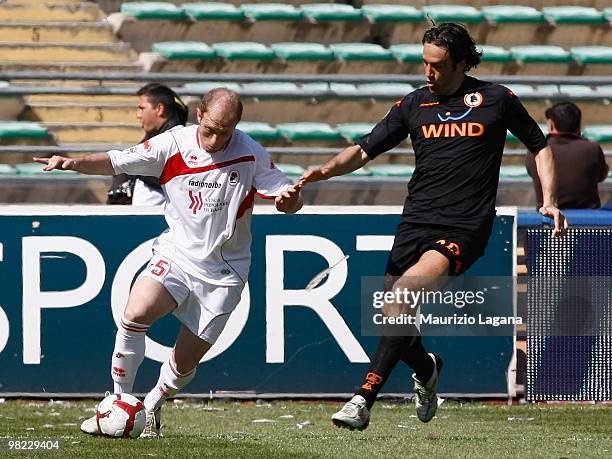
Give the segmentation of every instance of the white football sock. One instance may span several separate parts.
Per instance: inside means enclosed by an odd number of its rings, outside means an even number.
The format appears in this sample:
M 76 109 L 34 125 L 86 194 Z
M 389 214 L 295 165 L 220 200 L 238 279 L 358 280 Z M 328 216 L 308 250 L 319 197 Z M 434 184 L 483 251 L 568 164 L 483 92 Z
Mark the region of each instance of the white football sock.
M 119 328 L 117 332 L 111 367 L 111 375 L 114 382 L 114 393 L 131 393 L 138 369 L 144 359 L 145 351 L 145 336 L 150 326 L 129 321 L 123 317 Z
M 163 363 L 160 370 L 160 376 L 156 386 L 146 395 L 144 402 L 145 409 L 149 411 L 154 411 L 162 406 L 166 399 L 174 396 L 190 382 L 195 376 L 197 367 L 183 375 L 179 374 L 173 361 L 173 355 L 171 358 Z

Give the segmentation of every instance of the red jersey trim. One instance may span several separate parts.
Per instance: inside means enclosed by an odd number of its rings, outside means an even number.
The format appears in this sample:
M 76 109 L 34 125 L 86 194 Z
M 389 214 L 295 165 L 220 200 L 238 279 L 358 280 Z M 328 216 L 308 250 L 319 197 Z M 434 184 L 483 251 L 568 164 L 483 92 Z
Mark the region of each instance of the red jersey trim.
M 255 157 L 251 155 L 238 158 L 205 166 L 192 168 L 186 165 L 180 152 L 176 152 L 166 163 L 163 171 L 160 177 L 160 184 L 164 184 L 178 176 L 199 173 L 222 168 L 235 164 L 246 162 L 255 162 Z
M 238 208 L 237 215 L 236 219 L 240 219 L 246 212 L 246 211 L 254 206 L 254 199 L 256 192 L 256 188 L 253 186 Z
M 258 192 L 257 191 L 256 195 L 261 198 L 271 200 L 276 198 L 278 196 L 271 196 L 262 194 Z

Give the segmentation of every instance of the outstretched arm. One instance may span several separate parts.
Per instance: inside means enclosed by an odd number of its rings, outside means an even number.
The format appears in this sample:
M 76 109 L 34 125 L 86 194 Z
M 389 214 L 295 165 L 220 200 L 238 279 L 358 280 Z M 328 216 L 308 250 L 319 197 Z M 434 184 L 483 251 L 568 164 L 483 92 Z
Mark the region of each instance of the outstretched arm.
M 541 214 L 554 219 L 554 227 L 552 236 L 555 237 L 563 236 L 567 231 L 568 223 L 562 212 L 557 208 L 556 191 L 556 176 L 553 156 L 551 148 L 548 146 L 538 152 L 535 156 L 535 160 L 538 174 L 542 186 L 543 198 L 543 205 L 539 210 Z
M 298 186 L 301 187 L 308 183 L 329 179 L 329 178 L 346 174 L 356 170 L 364 166 L 370 159 L 359 145 L 354 145 L 346 149 L 337 155 L 324 165 L 318 168 L 306 172 L 298 181 Z
M 46 171 L 57 170 L 71 170 L 90 175 L 115 175 L 116 173 L 112 166 L 108 153 L 95 153 L 75 158 L 69 158 L 55 155 L 50 158 L 42 158 L 34 157 L 33 161 L 47 165 L 42 169 Z

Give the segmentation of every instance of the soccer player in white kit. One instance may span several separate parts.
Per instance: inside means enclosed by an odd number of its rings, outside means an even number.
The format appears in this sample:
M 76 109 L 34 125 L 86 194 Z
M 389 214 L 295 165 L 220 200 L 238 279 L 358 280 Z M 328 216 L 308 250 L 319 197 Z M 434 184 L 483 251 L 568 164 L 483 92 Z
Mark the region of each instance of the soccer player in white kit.
M 242 105 L 238 96 L 230 90 L 212 89 L 203 99 L 198 112 L 198 125 L 168 131 L 128 150 L 93 154 L 74 159 L 57 156 L 33 159 L 46 165 L 43 170 L 74 170 L 85 174 L 112 175 L 119 173 L 158 176 L 166 198 L 165 217 L 169 228 L 155 240 L 152 260 L 133 285 L 116 339 L 111 368 L 115 393 L 131 393 L 138 368 L 144 359 L 146 334 L 150 325 L 171 311 L 182 323 L 171 358 L 162 364 L 158 382 L 145 398 L 144 403 L 147 414 L 147 423 L 142 436 L 155 437 L 160 435 L 160 411 L 165 400 L 183 389 L 195 376 L 197 365 L 221 333 L 231 313 L 238 303 L 249 272 L 252 210 L 255 194 L 274 199 L 277 210 L 286 213 L 296 213 L 303 205 L 299 188 L 275 167 L 267 151 L 246 134 L 235 128 L 242 115 Z M 100 435 L 95 416 L 84 421 L 80 430 L 93 435 Z

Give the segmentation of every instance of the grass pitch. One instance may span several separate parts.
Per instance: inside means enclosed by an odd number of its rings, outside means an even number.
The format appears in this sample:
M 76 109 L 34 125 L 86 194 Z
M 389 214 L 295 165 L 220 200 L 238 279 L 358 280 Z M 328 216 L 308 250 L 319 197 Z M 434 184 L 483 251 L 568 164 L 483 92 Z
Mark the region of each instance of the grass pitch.
M 603 405 L 565 405 L 561 406 L 531 405 L 512 406 L 472 403 L 444 402 L 434 420 L 427 424 L 417 421 L 412 404 L 381 401 L 375 405 L 370 426 L 364 433 L 334 428 L 329 418 L 343 403 L 279 401 L 271 402 L 180 402 L 167 404 L 162 414 L 164 438 L 157 440 L 135 440 L 92 437 L 80 433 L 79 426 L 83 419 L 93 414 L 94 401 L 76 401 L 57 402 L 22 400 L 8 400 L 0 404 L 0 457 L 134 458 L 140 457 L 177 458 L 209 457 L 222 458 L 310 458 L 314 457 L 367 458 L 390 457 L 447 458 L 463 457 L 480 458 L 522 457 L 545 458 L 612 457 L 612 407 Z M 59 451 L 11 451 L 8 446 L 8 440 L 59 440 Z

